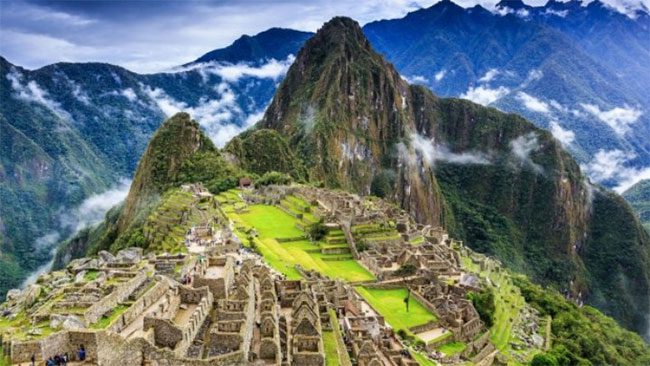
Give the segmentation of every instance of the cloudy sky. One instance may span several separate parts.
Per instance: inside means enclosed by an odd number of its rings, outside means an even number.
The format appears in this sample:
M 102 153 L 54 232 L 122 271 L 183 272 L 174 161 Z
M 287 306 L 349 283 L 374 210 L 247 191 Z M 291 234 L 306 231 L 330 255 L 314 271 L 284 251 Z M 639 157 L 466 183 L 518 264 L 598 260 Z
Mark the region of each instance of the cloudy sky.
M 243 34 L 255 34 L 271 27 L 285 27 L 303 30 L 314 31 L 324 22 L 336 15 L 350 16 L 363 24 L 373 20 L 400 17 L 421 7 L 427 7 L 440 0 L 348 0 L 326 1 L 283 0 L 275 1 L 253 0 L 178 1 L 158 0 L 104 1 L 0 0 L 0 54 L 11 62 L 32 69 L 60 61 L 80 62 L 97 61 L 117 64 L 137 72 L 156 72 L 190 61 L 213 49 L 226 46 Z M 499 0 L 454 0 L 462 6 L 472 6 L 478 3 L 491 8 Z M 650 4 L 650 0 L 604 0 L 615 5 L 641 1 Z M 531 5 L 543 5 L 547 0 L 524 0 Z

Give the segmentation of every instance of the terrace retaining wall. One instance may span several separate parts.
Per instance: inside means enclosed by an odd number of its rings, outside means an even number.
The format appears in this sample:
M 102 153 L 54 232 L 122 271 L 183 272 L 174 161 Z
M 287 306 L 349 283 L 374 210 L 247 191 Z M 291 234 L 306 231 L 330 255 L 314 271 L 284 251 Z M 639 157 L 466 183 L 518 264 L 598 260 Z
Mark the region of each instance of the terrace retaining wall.
M 146 274 L 142 271 L 124 284 L 115 288 L 113 292 L 86 310 L 83 315 L 83 316 L 87 326 L 96 322 L 105 314 L 110 310 L 116 307 L 120 303 L 126 301 L 129 297 L 147 278 Z

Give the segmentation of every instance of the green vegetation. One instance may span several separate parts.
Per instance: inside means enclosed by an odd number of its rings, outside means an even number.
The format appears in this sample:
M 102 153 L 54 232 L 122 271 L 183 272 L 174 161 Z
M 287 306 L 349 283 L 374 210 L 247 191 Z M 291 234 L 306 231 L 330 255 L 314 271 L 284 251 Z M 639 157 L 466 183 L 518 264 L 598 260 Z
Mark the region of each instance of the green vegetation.
M 650 178 L 639 182 L 623 193 L 623 197 L 629 202 L 638 215 L 645 228 L 650 232 Z
M 325 331 L 322 333 L 322 337 L 324 345 L 325 352 L 326 366 L 333 366 L 340 365 L 339 358 L 338 350 L 338 346 L 335 334 L 331 331 Z
M 319 241 L 323 239 L 328 234 L 329 230 L 325 225 L 322 220 L 319 220 L 319 221 L 309 226 L 307 231 L 309 236 L 312 241 Z
M 494 322 L 495 308 L 495 304 L 494 293 L 490 289 L 486 289 L 479 292 L 472 292 L 468 293 L 468 298 L 471 300 L 481 319 L 485 324 L 488 328 L 492 326 Z
M 84 276 L 84 280 L 85 282 L 89 282 L 95 280 L 97 277 L 99 273 L 99 271 L 95 270 L 90 270 L 86 272 Z
M 246 211 L 236 215 L 240 218 L 249 226 L 253 228 L 257 231 L 261 238 L 291 238 L 304 236 L 304 232 L 295 226 L 296 219 L 275 206 L 263 205 L 251 205 L 246 208 Z
M 512 360 L 521 358 L 528 360 L 533 356 L 517 337 L 512 334 L 513 324 L 519 319 L 520 313 L 526 304 L 524 299 L 519 290 L 514 284 L 508 271 L 481 271 L 479 266 L 473 263 L 469 257 L 461 257 L 463 268 L 467 271 L 489 280 L 485 282 L 487 286 L 484 290 L 478 293 L 470 294 L 470 299 L 478 305 L 477 310 L 482 318 L 489 316 L 492 320 L 492 324 L 489 328 L 490 334 L 490 339 L 497 349 Z M 521 350 L 514 348 L 513 344 L 520 346 Z M 518 354 L 515 359 L 514 354 Z
M 268 172 L 263 175 L 255 181 L 255 184 L 259 186 L 278 185 L 287 185 L 291 183 L 292 179 L 289 175 L 273 171 L 272 172 Z
M 412 349 L 411 348 L 410 353 L 416 361 L 420 366 L 438 366 L 438 364 L 431 360 L 427 357 L 423 355 L 419 352 Z
M 551 349 L 543 354 L 535 356 L 533 365 L 556 365 L 560 366 L 577 365 L 645 365 L 650 364 L 650 349 L 637 334 L 623 329 L 612 319 L 605 316 L 595 309 L 588 306 L 580 308 L 564 299 L 562 295 L 552 290 L 544 289 L 540 286 L 533 284 L 523 276 L 516 276 L 513 281 L 521 290 L 527 302 L 539 310 L 543 316 L 552 316 L 552 326 L 553 344 Z
M 465 343 L 461 342 L 452 342 L 443 345 L 437 348 L 437 350 L 443 353 L 448 356 L 454 355 L 461 352 L 465 350 L 467 346 Z
M 390 325 L 396 330 L 400 329 L 407 330 L 412 327 L 425 324 L 438 319 L 413 297 L 409 295 L 409 310 L 407 313 L 405 300 L 408 294 L 407 288 L 387 289 L 378 289 L 359 286 L 354 288 L 379 314 L 383 316 Z
M 305 232 L 298 227 L 298 220 L 277 207 L 265 205 L 252 205 L 247 207 L 239 213 L 235 212 L 233 208 L 226 207 L 225 213 L 234 220 L 237 226 L 237 234 L 245 243 L 249 242 L 247 233 L 254 228 L 260 236 L 252 239 L 256 250 L 260 252 L 271 266 L 294 280 L 301 277 L 294 265 L 298 265 L 308 270 L 315 270 L 332 278 L 338 278 L 353 282 L 357 282 L 373 280 L 374 276 L 365 269 L 349 255 L 321 254 L 319 243 L 311 243 L 305 239 Z
M 589 273 L 588 281 L 593 284 L 589 296 L 589 304 L 598 308 L 606 314 L 616 319 L 624 326 L 641 334 L 647 330 L 648 307 L 640 303 L 639 299 L 646 299 L 650 289 L 650 285 L 647 281 L 650 277 L 650 234 L 640 226 L 637 218 L 623 198 L 612 192 L 596 189 L 593 194 L 591 218 L 587 239 L 582 247 L 580 252 Z
M 106 315 L 102 317 L 95 323 L 91 325 L 91 328 L 96 329 L 105 329 L 116 319 L 130 307 L 130 305 L 124 304 L 120 304 L 111 310 L 110 314 Z
M 294 156 L 295 152 L 289 145 L 283 136 L 274 130 L 264 129 L 259 129 L 255 130 L 249 130 L 234 138 L 226 145 L 225 150 L 233 155 L 238 159 L 240 168 L 263 177 L 268 173 L 273 172 L 283 177 L 288 175 L 297 180 L 304 180 L 306 177 L 306 173 L 299 159 Z M 268 183 L 271 184 L 282 184 L 280 183 Z
M 328 364 L 343 366 L 352 366 L 349 354 L 348 354 L 346 345 L 343 338 L 338 320 L 337 315 L 334 309 L 329 309 L 328 312 L 330 317 L 330 321 L 332 328 L 333 337 L 336 344 L 337 355 L 336 362 L 333 361 L 331 357 L 326 360 Z
M 417 269 L 414 265 L 410 264 L 406 264 L 401 266 L 400 267 L 396 272 L 395 270 L 394 276 L 399 277 L 406 277 L 411 276 L 417 273 Z

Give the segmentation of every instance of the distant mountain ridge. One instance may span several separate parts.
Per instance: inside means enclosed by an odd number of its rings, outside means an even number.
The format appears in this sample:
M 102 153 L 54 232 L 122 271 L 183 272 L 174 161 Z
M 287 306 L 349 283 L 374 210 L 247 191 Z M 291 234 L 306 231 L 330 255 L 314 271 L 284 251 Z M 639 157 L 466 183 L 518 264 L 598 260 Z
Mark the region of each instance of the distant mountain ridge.
M 626 166 L 650 167 L 650 101 L 646 96 L 645 87 L 650 81 L 650 43 L 643 39 L 650 29 L 650 18 L 645 14 L 634 20 L 604 7 L 598 0 L 584 7 L 575 2 L 559 5 L 553 1 L 542 7 L 530 7 L 521 2 L 506 1 L 497 6 L 503 13 L 495 14 L 479 6 L 465 9 L 450 1 L 444 1 L 427 8 L 410 13 L 402 19 L 375 21 L 364 26 L 364 30 L 373 45 L 407 77 L 430 88 L 439 95 L 463 97 L 507 111 L 519 113 L 537 124 L 566 137 L 565 143 L 581 163 L 588 165 L 600 150 L 610 152 L 618 150 L 626 154 Z M 615 182 L 603 180 L 602 183 L 613 186 Z
M 289 54 L 294 54 L 301 48 L 305 41 L 313 35 L 313 33 L 281 28 L 272 28 L 254 36 L 244 35 L 239 38 L 226 48 L 218 49 L 207 53 L 187 65 L 210 62 L 218 62 L 235 63 L 246 62 L 258 64 L 271 59 L 281 60 L 286 58 Z

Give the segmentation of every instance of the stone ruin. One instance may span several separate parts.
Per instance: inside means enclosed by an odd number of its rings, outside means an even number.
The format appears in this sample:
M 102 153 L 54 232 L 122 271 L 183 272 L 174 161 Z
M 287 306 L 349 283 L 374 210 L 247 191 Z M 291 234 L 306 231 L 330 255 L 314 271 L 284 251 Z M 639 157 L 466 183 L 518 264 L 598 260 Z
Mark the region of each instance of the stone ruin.
M 77 344 L 85 344 L 91 364 L 106 365 L 146 364 L 176 366 L 263 364 L 309 366 L 326 364 L 324 333 L 334 333 L 337 341 L 350 365 L 380 365 L 411 366 L 417 363 L 404 343 L 382 317 L 349 285 L 300 268 L 302 280 L 288 280 L 264 263 L 254 254 L 241 250 L 242 246 L 225 214 L 220 210 L 220 216 L 190 229 L 186 236 L 187 254 L 150 254 L 145 258 L 141 250 L 130 248 L 115 255 L 101 251 L 98 258 L 73 261 L 64 276 L 50 275 L 56 289 L 31 312 L 34 322 L 47 320 L 60 323 L 61 330 L 49 336 L 27 341 L 2 338 L 4 352 L 15 363 L 26 362 L 33 352 L 41 360 L 54 350 L 74 351 Z M 426 343 L 426 349 L 432 351 L 443 342 L 460 341 L 467 343 L 466 351 L 446 361 L 487 361 L 495 351 L 485 327 L 466 295 L 468 290 L 477 289 L 480 283 L 462 272 L 459 252 L 470 255 L 459 242 L 450 239 L 443 229 L 417 224 L 403 211 L 383 201 L 362 198 L 353 194 L 296 186 L 271 186 L 242 192 L 241 197 L 250 204 L 281 204 L 289 194 L 310 203 L 304 209 L 345 235 L 335 239 L 348 244 L 355 259 L 379 279 L 366 287 L 408 287 L 413 297 L 437 316 L 438 320 L 409 330 L 417 334 L 439 331 L 452 336 Z M 377 231 L 378 240 L 368 240 L 368 248 L 358 252 L 355 242 L 373 231 L 355 232 L 355 227 L 370 227 Z M 187 185 L 182 188 L 211 201 L 213 197 L 200 185 Z M 396 276 L 396 270 L 409 265 L 416 271 L 408 277 Z M 479 266 L 492 268 L 493 263 L 476 257 Z M 109 322 L 104 328 L 92 329 L 100 320 Z M 114 313 L 113 308 L 125 308 L 124 312 Z

